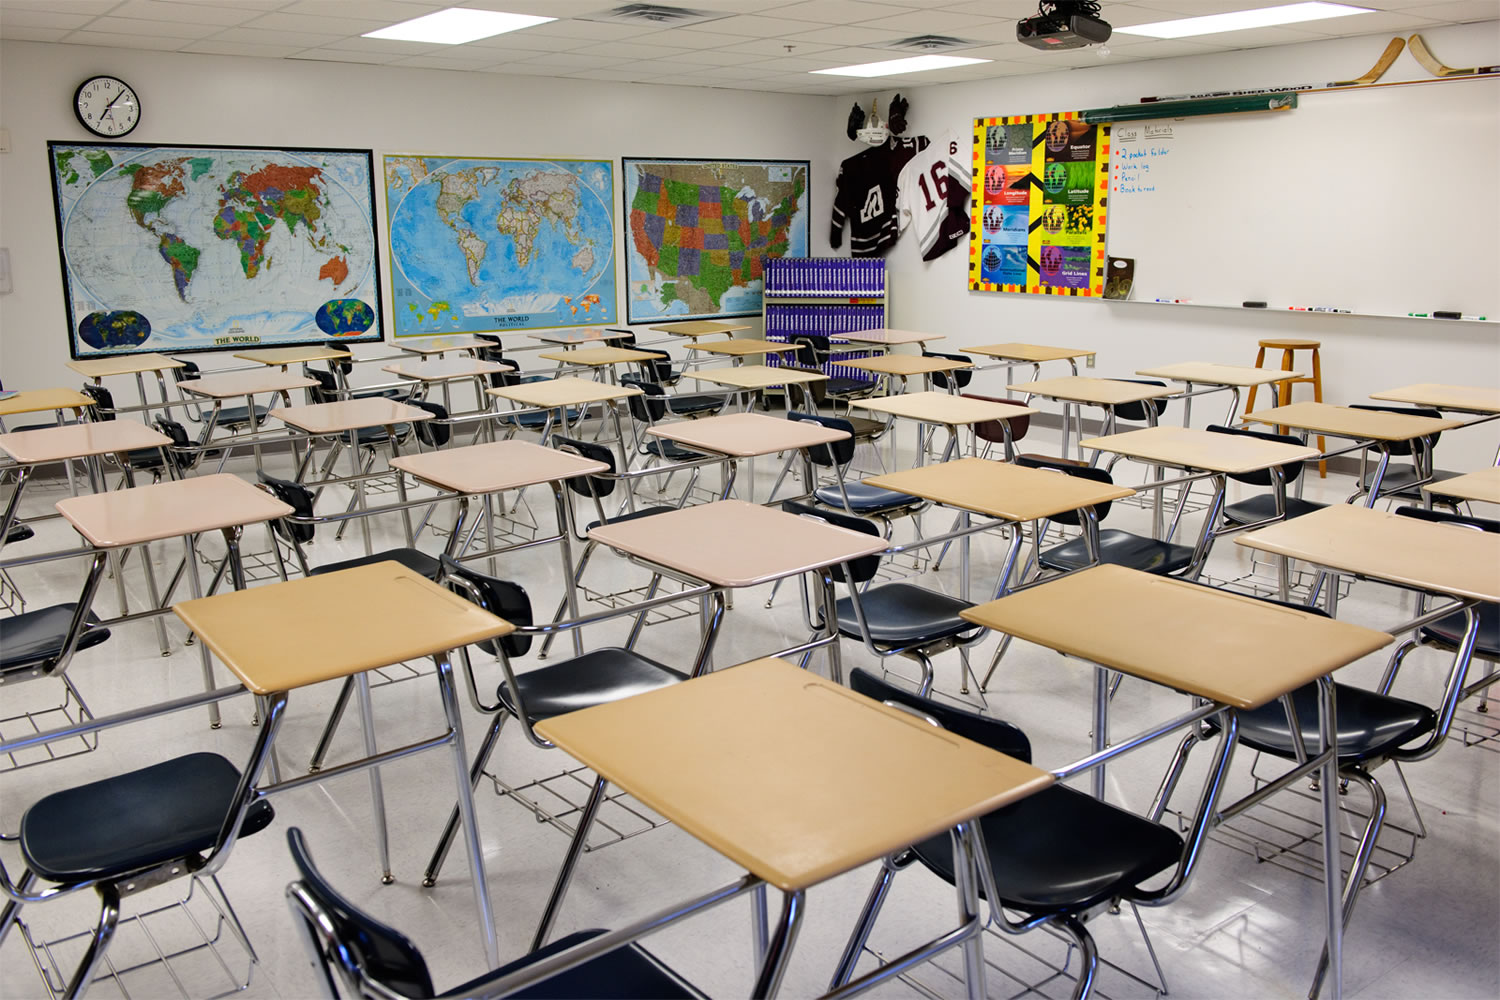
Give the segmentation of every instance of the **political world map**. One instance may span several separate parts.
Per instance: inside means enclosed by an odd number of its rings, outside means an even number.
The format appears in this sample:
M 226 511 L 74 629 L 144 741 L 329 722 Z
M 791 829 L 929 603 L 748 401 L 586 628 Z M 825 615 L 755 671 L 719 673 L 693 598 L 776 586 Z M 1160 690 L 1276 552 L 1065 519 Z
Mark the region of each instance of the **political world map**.
M 397 337 L 604 325 L 616 321 L 612 161 L 434 157 L 396 154 L 383 159 L 390 254 L 394 332 Z
M 145 351 L 189 351 L 245 345 L 284 345 L 333 339 L 382 340 L 376 234 L 373 221 L 372 154 L 367 151 L 48 143 L 74 358 Z
M 668 319 L 701 319 L 759 314 L 763 288 L 763 261 L 769 257 L 805 257 L 808 252 L 808 163 L 804 161 L 719 161 L 624 158 L 623 165 L 626 207 L 626 261 L 628 322 L 633 324 Z

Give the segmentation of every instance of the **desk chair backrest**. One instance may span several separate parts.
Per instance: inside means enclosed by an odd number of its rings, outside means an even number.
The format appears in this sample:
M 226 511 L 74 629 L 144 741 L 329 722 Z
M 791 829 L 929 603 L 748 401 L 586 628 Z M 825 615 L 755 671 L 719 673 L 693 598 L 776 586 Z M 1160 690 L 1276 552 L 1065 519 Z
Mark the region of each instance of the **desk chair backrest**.
M 421 443 L 430 447 L 441 447 L 447 444 L 451 438 L 451 427 L 447 422 L 449 415 L 445 407 L 438 403 L 424 400 L 406 399 L 405 404 L 421 409 L 433 414 L 434 419 L 430 421 L 415 421 L 412 426 L 418 439 Z
M 328 363 L 330 370 L 340 372 L 346 376 L 352 373 L 353 369 L 352 354 L 347 344 L 336 340 L 325 341 L 324 346 L 329 349 L 343 351 L 350 354 L 349 358 L 337 359 L 329 359 Z
M 801 334 L 793 337 L 791 343 L 797 345 L 797 351 L 794 356 L 798 365 L 820 370 L 831 359 L 832 351 L 831 343 L 826 335 Z
M 623 334 L 623 336 L 609 342 L 623 348 L 634 348 L 637 344 L 635 333 L 627 328 L 606 328 L 606 332 L 613 333 Z
M 1385 412 L 1440 419 L 1443 415 L 1438 409 L 1429 408 L 1371 404 L 1350 404 L 1349 409 Z M 1415 439 L 1404 441 L 1388 441 L 1389 453 L 1393 456 L 1406 456 L 1412 453 Z M 1429 450 L 1437 444 L 1440 434 L 1435 432 L 1427 439 Z
M 968 386 L 972 379 L 973 369 L 958 369 L 951 373 L 943 372 L 933 372 L 930 377 L 932 384 L 937 388 L 946 392 L 949 388 L 949 379 L 950 373 L 959 390 Z M 964 363 L 970 363 L 972 359 L 962 354 L 934 352 L 923 349 L 922 356 L 947 360 Z
M 1302 439 L 1294 436 L 1215 425 L 1208 425 L 1207 432 L 1244 437 L 1270 442 L 1299 446 L 1303 445 Z M 1252 485 L 1271 486 L 1271 475 L 1269 470 L 1263 469 L 1247 473 L 1229 474 L 1228 478 L 1234 481 Z M 1299 461 L 1284 464 L 1280 467 L 1284 483 L 1289 486 L 1302 474 L 1303 463 Z
M 1096 482 L 1113 485 L 1113 479 L 1109 472 L 1103 469 L 1081 465 L 1076 465 L 1069 462 L 1027 455 L 1022 455 L 1017 457 L 1017 464 L 1023 467 L 1049 470 L 1090 480 Z M 1049 519 L 1055 523 L 1076 526 L 1081 522 L 1077 511 L 1068 511 L 1055 514 Z M 1110 510 L 1113 501 L 1106 501 L 1095 505 L 1096 521 L 1103 522 Z
M 650 425 L 664 418 L 667 412 L 666 391 L 659 383 L 634 376 L 626 375 L 620 377 L 620 384 L 640 388 L 643 395 L 627 397 L 627 403 L 631 416 L 636 422 Z
M 198 454 L 188 450 L 205 443 L 201 438 L 197 443 L 190 438 L 184 426 L 180 422 L 159 416 L 153 423 L 159 431 L 172 439 L 167 449 L 167 453 L 178 472 L 185 472 L 197 462 Z
M 449 582 L 450 589 L 492 614 L 518 626 L 528 626 L 534 623 L 532 607 L 526 591 L 520 585 L 471 570 L 444 553 L 441 558 L 444 580 Z M 530 648 L 533 638 L 529 635 L 513 634 L 499 639 L 498 646 L 494 640 L 484 640 L 475 644 L 488 653 L 496 656 L 499 650 L 512 657 L 523 656 Z M 452 581 L 461 581 L 460 585 L 453 585 Z
M 1147 405 L 1154 407 L 1156 415 L 1160 416 L 1166 408 L 1168 401 L 1163 398 L 1116 405 L 1113 409 L 1116 418 L 1120 420 L 1135 421 L 1143 421 L 1147 419 Z M 1165 383 L 1157 380 L 1141 379 L 1111 379 L 1111 381 L 1119 381 L 1159 387 L 1165 387 Z
M 855 450 L 852 422 L 844 419 L 808 413 L 789 411 L 786 416 L 789 420 L 803 422 L 813 422 L 834 430 L 840 430 L 850 434 L 848 438 L 826 444 L 813 446 L 806 449 L 809 458 L 816 466 L 833 468 L 841 472 L 853 458 Z
M 1396 515 L 1437 523 L 1456 525 L 1487 532 L 1500 533 L 1500 520 L 1496 520 L 1462 515 L 1456 513 L 1433 510 L 1412 506 L 1403 506 L 1395 510 Z
M 301 484 L 273 477 L 262 470 L 257 472 L 258 481 L 280 501 L 293 508 L 293 516 L 309 518 L 314 517 L 314 496 L 311 490 Z M 289 522 L 282 517 L 270 522 L 272 530 L 287 542 L 295 546 L 312 541 L 316 525 Z
M 1021 729 L 1008 722 L 937 702 L 897 687 L 861 668 L 853 668 L 850 677 L 850 687 L 859 694 L 881 702 L 893 702 L 913 709 L 934 720 L 944 729 L 996 751 L 1030 764 L 1032 758 L 1030 741 Z
M 417 947 L 401 933 L 369 917 L 332 888 L 314 865 L 301 830 L 294 826 L 287 831 L 288 845 L 300 879 L 287 887 L 287 898 L 302 937 L 324 976 L 336 969 L 348 989 L 363 997 L 389 995 L 417 998 L 432 998 L 435 993 L 428 967 Z M 336 983 L 326 983 L 331 993 L 336 996 Z
M 335 402 L 340 398 L 335 376 L 330 372 L 315 369 L 307 368 L 305 373 L 319 384 L 315 386 L 308 386 L 308 392 L 314 404 Z
M 661 385 L 674 385 L 680 378 L 680 373 L 673 370 L 671 363 L 671 356 L 667 351 L 658 349 L 635 347 L 638 351 L 654 356 L 651 360 L 642 361 L 641 363 L 651 380 Z
M 982 440 L 993 443 L 1005 444 L 1006 438 L 1003 422 L 998 420 L 987 420 L 972 424 L 977 436 Z M 1030 415 L 1023 415 L 1007 420 L 1010 430 L 1010 441 L 1017 441 L 1025 436 L 1030 427 Z M 1025 405 L 1018 401 L 964 392 L 963 397 L 983 401 L 1021 407 Z
M 879 537 L 880 532 L 874 523 L 866 519 L 817 507 L 796 501 L 786 501 L 782 503 L 782 511 L 795 515 L 811 517 L 845 529 Z M 873 578 L 878 568 L 880 559 L 879 553 L 854 559 L 848 565 L 852 575 L 852 584 L 862 584 Z M 844 563 L 831 567 L 831 576 L 836 581 L 845 583 Z
M 84 384 L 81 388 L 82 392 L 92 398 L 93 420 L 108 421 L 116 419 L 115 406 L 111 390 L 101 385 L 91 384 Z
M 553 434 L 550 440 L 554 448 L 606 464 L 611 475 L 617 471 L 613 452 L 607 447 L 600 444 Z M 612 495 L 618 480 L 597 475 L 571 477 L 566 481 L 569 488 L 579 495 L 599 499 Z

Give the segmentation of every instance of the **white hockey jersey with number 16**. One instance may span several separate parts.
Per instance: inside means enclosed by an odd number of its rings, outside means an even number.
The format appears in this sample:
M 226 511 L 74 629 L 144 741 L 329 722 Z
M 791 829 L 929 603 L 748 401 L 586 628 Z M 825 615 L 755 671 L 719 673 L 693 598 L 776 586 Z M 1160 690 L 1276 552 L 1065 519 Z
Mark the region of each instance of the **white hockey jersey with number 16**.
M 968 236 L 970 225 L 968 206 L 971 184 L 970 149 L 960 144 L 954 132 L 948 131 L 909 161 L 899 175 L 897 201 L 900 229 L 903 233 L 909 228 L 914 232 L 924 260 L 934 260 Z

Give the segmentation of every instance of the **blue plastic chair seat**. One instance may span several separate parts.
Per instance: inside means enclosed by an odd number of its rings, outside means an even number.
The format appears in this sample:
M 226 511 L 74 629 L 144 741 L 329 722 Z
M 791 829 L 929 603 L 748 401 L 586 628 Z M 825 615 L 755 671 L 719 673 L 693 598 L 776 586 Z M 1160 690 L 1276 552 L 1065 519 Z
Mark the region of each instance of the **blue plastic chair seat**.
M 59 654 L 77 605 L 70 603 L 24 612 L 19 615 L 0 618 L 0 674 L 24 670 L 40 665 Z M 110 637 L 110 630 L 99 626 L 100 618 L 89 612 L 76 647 L 80 651 L 99 645 Z
M 873 513 L 922 504 L 922 499 L 910 495 L 869 485 L 863 481 L 846 483 L 843 489 L 848 497 L 850 509 L 857 513 Z M 822 504 L 842 510 L 844 506 L 843 498 L 837 486 L 825 486 L 814 491 L 814 498 Z
M 1258 495 L 1225 507 L 1223 513 L 1226 520 L 1235 524 L 1251 524 L 1273 517 L 1275 513 L 1274 497 L 1268 493 Z M 1288 520 L 1322 509 L 1328 505 L 1287 496 L 1285 506 L 1285 515 Z
M 676 510 L 675 506 L 659 505 L 620 514 L 610 518 L 608 523 L 613 524 L 621 523 Z M 602 525 L 603 521 L 595 520 L 587 525 L 586 531 Z
M 1193 549 L 1120 530 L 1104 529 L 1099 532 L 1100 563 L 1119 565 L 1145 572 L 1157 574 L 1171 574 L 1187 567 L 1192 561 Z M 1087 549 L 1083 538 L 1079 537 L 1049 549 L 1041 554 L 1039 561 L 1044 568 L 1065 571 L 1083 568 L 1089 564 Z
M 606 648 L 588 652 L 559 664 L 519 674 L 516 679 L 530 719 L 538 721 L 577 710 L 620 700 L 624 698 L 673 685 L 687 679 L 686 674 L 630 651 L 619 648 Z M 498 695 L 506 710 L 516 717 L 520 715 L 507 683 L 499 686 Z
M 1474 608 L 1480 619 L 1474 651 L 1476 655 L 1494 658 L 1500 657 L 1500 604 L 1481 604 Z M 1465 630 L 1465 616 L 1463 612 L 1457 612 L 1422 628 L 1420 634 L 1423 641 L 1435 641 L 1456 647 L 1461 640 Z
M 980 627 L 959 617 L 960 612 L 971 607 L 973 603 L 912 584 L 897 582 L 874 587 L 860 595 L 871 637 L 876 643 L 903 646 L 918 642 L 927 643 L 973 631 Z M 848 638 L 861 639 L 862 634 L 849 597 L 837 600 L 836 609 L 840 633 Z
M 1420 704 L 1356 687 L 1335 683 L 1337 736 L 1340 764 L 1356 763 L 1382 755 L 1431 732 L 1437 723 L 1433 710 Z M 1278 698 L 1252 711 L 1240 713 L 1240 741 L 1249 747 L 1287 759 L 1295 759 L 1295 751 L 1282 702 Z M 1319 744 L 1319 716 L 1316 684 L 1308 684 L 1291 693 L 1305 747 L 1312 753 Z
M 398 548 L 338 562 L 309 569 L 309 577 L 372 564 L 384 561 L 394 561 L 416 573 L 429 579 L 436 580 L 441 570 L 441 564 L 438 558 L 413 548 Z

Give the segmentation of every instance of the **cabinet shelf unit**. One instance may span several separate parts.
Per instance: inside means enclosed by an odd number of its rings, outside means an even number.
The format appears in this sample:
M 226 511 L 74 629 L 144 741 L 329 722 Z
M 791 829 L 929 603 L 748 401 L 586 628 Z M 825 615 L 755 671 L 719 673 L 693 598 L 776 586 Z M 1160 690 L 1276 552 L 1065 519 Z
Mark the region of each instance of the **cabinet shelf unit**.
M 827 336 L 837 344 L 840 334 L 887 327 L 887 298 L 885 260 L 878 259 L 820 258 L 776 258 L 765 261 L 763 301 L 765 336 L 769 341 L 791 343 L 801 335 Z M 835 349 L 821 369 L 830 377 L 872 381 L 871 374 L 838 363 L 871 355 L 870 349 L 848 344 L 846 350 Z

